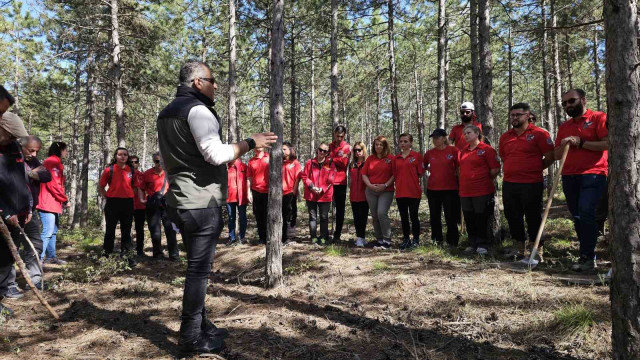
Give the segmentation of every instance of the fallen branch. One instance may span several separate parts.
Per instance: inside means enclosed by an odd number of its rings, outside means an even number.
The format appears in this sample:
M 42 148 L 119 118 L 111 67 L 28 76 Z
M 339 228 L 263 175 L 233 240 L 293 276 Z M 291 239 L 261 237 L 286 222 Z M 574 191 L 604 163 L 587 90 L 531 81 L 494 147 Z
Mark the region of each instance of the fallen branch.
M 4 239 L 17 265 L 20 272 L 23 276 L 40 301 L 47 309 L 52 316 L 57 320 L 59 320 L 59 316 L 55 311 L 49 304 L 32 282 L 30 277 L 27 271 L 24 263 L 19 255 L 17 248 L 14 243 L 8 228 L 5 223 L 4 220 L 0 219 L 0 233 Z

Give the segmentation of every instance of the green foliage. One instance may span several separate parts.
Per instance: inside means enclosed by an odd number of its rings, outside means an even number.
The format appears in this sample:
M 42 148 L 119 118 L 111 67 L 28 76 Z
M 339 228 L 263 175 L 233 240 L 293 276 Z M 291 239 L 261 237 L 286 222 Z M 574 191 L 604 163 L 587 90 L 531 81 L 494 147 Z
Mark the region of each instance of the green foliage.
M 175 286 L 179 286 L 180 287 L 184 286 L 185 281 L 185 277 L 176 277 L 171 281 L 171 285 Z
M 290 276 L 299 275 L 319 266 L 317 262 L 313 260 L 306 260 L 299 262 L 295 263 L 284 268 L 284 274 Z
M 323 249 L 323 251 L 326 255 L 331 256 L 339 257 L 346 256 L 349 250 L 345 247 L 336 245 L 330 245 Z
M 385 262 L 379 261 L 375 261 L 373 264 L 373 269 L 376 271 L 386 271 L 391 269 L 390 265 Z
M 594 318 L 595 314 L 592 310 L 588 309 L 582 304 L 570 304 L 572 305 L 567 305 L 554 312 L 554 316 L 559 330 L 563 333 L 570 335 L 574 335 L 585 330 L 595 324 Z
M 64 270 L 63 279 L 74 282 L 83 283 L 91 283 L 106 280 L 117 274 L 127 270 L 131 270 L 126 259 L 117 255 L 114 255 L 107 257 L 96 255 L 92 255 L 87 258 L 71 262 Z

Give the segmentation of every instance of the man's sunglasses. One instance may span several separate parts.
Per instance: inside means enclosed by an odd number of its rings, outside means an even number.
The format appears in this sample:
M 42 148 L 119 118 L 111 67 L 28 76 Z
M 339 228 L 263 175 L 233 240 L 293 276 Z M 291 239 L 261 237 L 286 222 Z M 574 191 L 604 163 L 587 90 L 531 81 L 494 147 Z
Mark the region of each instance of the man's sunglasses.
M 200 78 L 193 79 L 192 82 L 193 82 L 197 79 L 203 80 L 211 83 L 212 84 L 216 83 L 214 78 L 206 78 L 198 77 Z
M 360 152 L 363 150 L 360 148 L 354 148 L 354 152 Z
M 576 103 L 581 98 L 572 98 L 565 101 L 562 101 L 561 104 L 562 106 L 566 106 L 568 104 L 572 105 Z
M 160 160 L 157 160 L 155 159 L 153 160 L 155 164 L 159 164 L 160 162 Z
M 328 150 L 327 150 L 319 148 L 318 151 L 323 153 L 327 153 L 330 151 Z
M 137 164 L 140 162 L 138 160 L 134 160 L 130 162 L 133 162 L 131 163 Z

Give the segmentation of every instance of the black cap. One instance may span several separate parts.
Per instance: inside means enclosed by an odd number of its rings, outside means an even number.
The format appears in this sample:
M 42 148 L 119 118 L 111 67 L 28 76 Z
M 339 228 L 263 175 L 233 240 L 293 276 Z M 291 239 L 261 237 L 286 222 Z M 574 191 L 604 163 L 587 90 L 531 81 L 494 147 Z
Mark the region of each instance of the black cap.
M 446 137 L 447 135 L 446 131 L 443 129 L 438 129 L 440 128 L 436 129 L 435 129 L 429 137 Z

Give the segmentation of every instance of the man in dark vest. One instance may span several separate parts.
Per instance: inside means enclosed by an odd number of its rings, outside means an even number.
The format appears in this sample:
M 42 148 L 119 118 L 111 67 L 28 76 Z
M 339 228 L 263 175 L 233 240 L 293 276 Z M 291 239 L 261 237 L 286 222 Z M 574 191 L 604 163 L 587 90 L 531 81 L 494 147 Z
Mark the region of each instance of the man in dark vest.
M 166 195 L 167 211 L 170 218 L 180 229 L 186 250 L 188 260 L 183 300 L 179 344 L 183 353 L 216 353 L 224 349 L 224 339 L 228 334 L 227 330 L 216 328 L 207 318 L 204 304 L 208 279 L 211 269 L 216 244 L 222 229 L 223 222 L 221 208 L 225 203 L 227 195 L 227 164 L 256 147 L 270 147 L 278 138 L 272 133 L 255 134 L 243 141 L 233 144 L 222 144 L 222 126 L 213 106 L 217 86 L 208 66 L 200 61 L 187 61 L 180 70 L 178 87 L 175 99 L 161 111 L 157 120 L 159 148 L 169 180 L 170 189 Z

